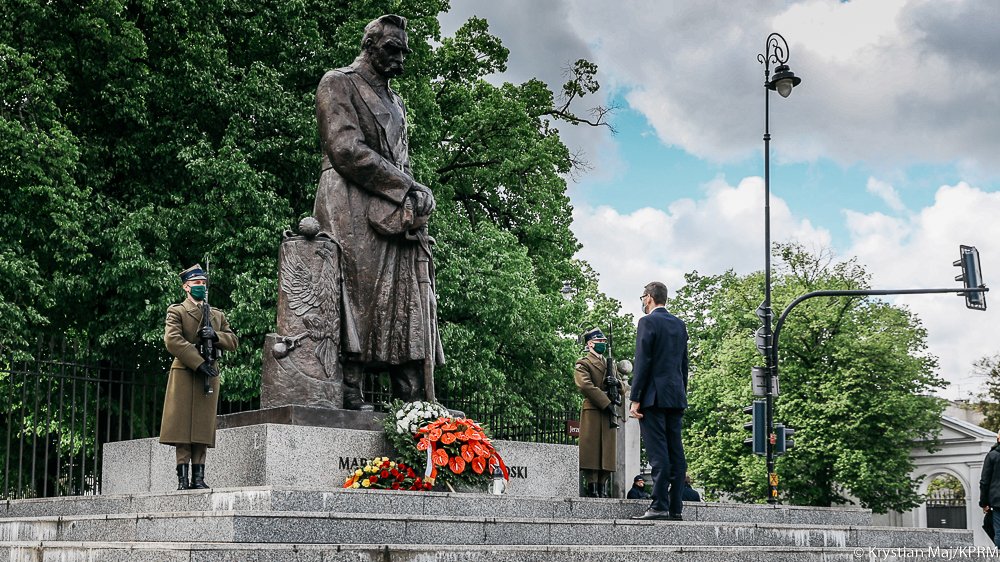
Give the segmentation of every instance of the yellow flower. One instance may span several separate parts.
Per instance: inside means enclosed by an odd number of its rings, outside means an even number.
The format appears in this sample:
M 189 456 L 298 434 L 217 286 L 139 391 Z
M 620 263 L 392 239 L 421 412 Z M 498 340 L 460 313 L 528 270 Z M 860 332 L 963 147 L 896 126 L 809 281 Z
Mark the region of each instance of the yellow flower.
M 368 479 L 364 479 L 361 483 L 363 487 L 367 488 L 371 485 Z
M 359 488 L 360 486 L 358 482 L 354 482 L 352 486 L 350 487 L 355 488 Z

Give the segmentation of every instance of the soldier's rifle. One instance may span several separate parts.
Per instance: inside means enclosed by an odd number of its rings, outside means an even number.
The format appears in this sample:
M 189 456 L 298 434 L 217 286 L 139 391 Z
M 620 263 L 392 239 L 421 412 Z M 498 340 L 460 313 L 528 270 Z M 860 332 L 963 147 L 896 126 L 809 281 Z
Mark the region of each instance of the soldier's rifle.
M 608 354 L 605 359 L 606 365 L 604 382 L 606 395 L 611 402 L 611 416 L 609 419 L 609 428 L 616 429 L 620 427 L 618 419 L 623 417 L 619 413 L 619 409 L 623 403 L 621 395 L 621 384 L 616 375 L 616 367 L 613 359 L 612 336 L 613 325 L 609 322 L 609 328 L 607 336 L 608 342 Z
M 206 328 L 212 328 L 211 323 L 211 309 L 208 296 L 208 286 L 210 282 L 209 272 L 210 262 L 206 258 L 206 275 L 209 279 L 206 282 L 206 294 L 202 304 L 202 316 L 201 327 L 199 331 L 199 339 L 198 350 L 203 360 L 208 363 L 209 371 L 217 376 L 217 372 L 215 369 L 215 362 L 218 352 L 213 338 L 209 337 L 205 337 Z M 204 376 L 204 392 L 206 396 L 213 394 L 214 390 L 211 383 L 211 376 Z

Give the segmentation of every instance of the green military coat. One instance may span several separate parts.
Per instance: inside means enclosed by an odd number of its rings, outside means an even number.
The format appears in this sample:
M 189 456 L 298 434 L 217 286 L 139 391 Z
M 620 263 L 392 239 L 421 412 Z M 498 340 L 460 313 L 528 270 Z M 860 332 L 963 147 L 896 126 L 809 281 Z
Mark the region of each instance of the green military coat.
M 611 402 L 607 395 L 604 382 L 606 366 L 606 358 L 589 351 L 586 355 L 576 362 L 574 374 L 575 383 L 585 397 L 580 415 L 579 462 L 581 470 L 615 471 L 617 465 L 616 450 L 616 430 L 610 428 L 610 415 L 604 410 Z M 628 386 L 621 382 L 622 401 L 623 405 L 628 395 Z M 620 425 L 624 426 L 624 420 L 619 420 Z M 619 416 L 624 411 L 619 408 Z M 616 371 L 616 378 L 621 379 Z
M 216 415 L 219 392 L 219 378 L 214 376 L 212 383 L 215 393 L 206 396 L 204 392 L 204 378 L 194 371 L 204 361 L 195 345 L 198 341 L 203 314 L 201 305 L 186 299 L 182 303 L 169 306 L 166 317 L 164 340 L 167 349 L 174 357 L 169 373 L 161 425 L 160 443 L 172 445 L 190 443 L 215 445 Z M 211 324 L 219 336 L 217 347 L 227 351 L 235 351 L 238 341 L 222 311 L 212 308 Z

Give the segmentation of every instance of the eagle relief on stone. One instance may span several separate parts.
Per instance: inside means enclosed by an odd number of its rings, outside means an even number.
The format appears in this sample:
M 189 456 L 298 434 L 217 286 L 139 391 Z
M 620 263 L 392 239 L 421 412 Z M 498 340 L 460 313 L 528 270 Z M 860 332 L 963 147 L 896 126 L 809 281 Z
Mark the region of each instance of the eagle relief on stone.
M 325 232 L 320 232 L 314 218 L 308 217 L 302 221 L 299 229 L 301 236 L 293 236 L 287 231 L 280 258 L 279 283 L 281 291 L 279 295 L 279 333 L 282 334 L 271 350 L 277 360 L 285 359 L 308 338 L 316 342 L 314 354 L 328 379 L 337 369 L 339 350 L 340 310 L 340 288 L 339 247 Z M 297 361 L 297 370 L 307 370 Z

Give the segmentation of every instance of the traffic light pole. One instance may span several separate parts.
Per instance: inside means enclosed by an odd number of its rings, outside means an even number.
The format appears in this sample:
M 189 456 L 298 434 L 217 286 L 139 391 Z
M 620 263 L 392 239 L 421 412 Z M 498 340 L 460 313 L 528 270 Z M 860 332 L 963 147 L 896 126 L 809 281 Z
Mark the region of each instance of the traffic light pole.
M 984 293 L 989 291 L 988 287 L 970 288 L 906 289 L 872 290 L 826 290 L 810 292 L 797 298 L 786 307 L 776 322 L 773 332 L 770 351 L 773 353 L 775 374 L 777 374 L 778 341 L 782 327 L 786 318 L 793 308 L 803 301 L 816 297 L 861 296 L 874 296 L 895 295 L 952 293 L 961 294 Z

